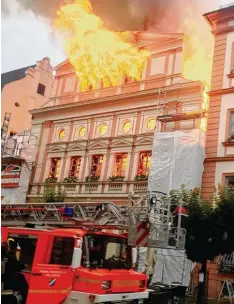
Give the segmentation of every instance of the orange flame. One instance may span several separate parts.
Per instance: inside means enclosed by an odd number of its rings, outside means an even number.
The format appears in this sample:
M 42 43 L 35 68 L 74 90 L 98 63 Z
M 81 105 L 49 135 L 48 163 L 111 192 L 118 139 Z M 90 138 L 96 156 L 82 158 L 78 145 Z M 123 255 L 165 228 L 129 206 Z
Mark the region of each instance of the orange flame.
M 209 106 L 209 98 L 207 94 L 210 86 L 212 70 L 212 63 L 213 53 L 214 39 L 211 33 L 208 25 L 201 14 L 198 21 L 194 17 L 194 13 L 192 7 L 187 6 L 187 11 L 186 18 L 182 27 L 182 31 L 186 34 L 183 53 L 184 51 L 183 75 L 186 79 L 194 81 L 202 81 L 204 84 L 204 88 L 202 98 L 202 111 L 207 111 Z M 207 128 L 207 115 L 200 120 L 200 129 L 206 132 Z
M 213 45 L 213 37 L 211 33 L 208 25 L 201 14 L 199 20 L 195 20 L 193 15 L 194 13 L 192 7 L 188 7 L 186 16 L 187 16 L 181 29 L 186 35 L 184 47 L 184 60 L 183 73 L 184 77 L 190 80 L 197 81 L 199 80 L 205 82 L 209 85 L 211 80 L 212 67 Z
M 150 53 L 144 50 L 139 50 L 133 45 L 125 41 L 125 35 L 111 31 L 105 28 L 101 19 L 92 12 L 92 8 L 89 0 L 75 0 L 74 4 L 67 4 L 62 6 L 58 12 L 58 17 L 56 21 L 56 25 L 62 32 L 65 49 L 69 57 L 70 62 L 74 68 L 81 85 L 81 90 L 86 91 L 89 87 L 98 88 L 98 84 L 102 81 L 104 87 L 120 84 L 121 78 L 124 76 L 138 80 L 140 80 L 145 63 Z

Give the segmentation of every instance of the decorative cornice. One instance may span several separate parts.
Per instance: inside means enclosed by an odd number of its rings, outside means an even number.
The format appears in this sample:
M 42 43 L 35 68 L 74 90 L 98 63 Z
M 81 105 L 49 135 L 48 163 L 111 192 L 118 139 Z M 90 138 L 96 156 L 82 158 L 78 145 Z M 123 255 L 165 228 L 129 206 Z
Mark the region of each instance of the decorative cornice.
M 234 30 L 234 26 L 230 26 L 225 28 L 212 31 L 213 34 L 216 35 L 225 34 L 231 32 L 233 32 Z
M 222 142 L 222 145 L 225 146 L 234 146 L 234 141 L 225 141 L 227 142 Z
M 232 88 L 219 89 L 219 90 L 210 91 L 208 94 L 210 96 L 222 95 L 234 93 L 234 87 L 230 87 Z
M 206 158 L 205 160 L 206 164 L 208 162 L 223 162 L 234 161 L 234 156 L 226 156 L 224 157 L 216 157 Z
M 90 105 L 116 101 L 124 101 L 124 100 L 128 101 L 131 99 L 141 99 L 144 97 L 155 97 L 161 91 L 168 92 L 172 93 L 174 92 L 178 93 L 179 91 L 182 92 L 186 90 L 193 90 L 195 89 L 200 90 L 203 85 L 201 81 L 191 81 L 178 84 L 168 86 L 160 87 L 153 89 L 138 91 L 136 92 L 110 96 L 98 98 L 91 99 L 83 101 L 66 104 L 47 107 L 30 110 L 29 113 L 33 115 L 38 114 L 53 112 L 57 110 L 62 110 L 72 108 L 80 107 L 84 107 L 84 105 Z M 142 82 L 139 82 L 139 86 L 140 84 Z
M 226 76 L 229 78 L 234 78 L 234 71 Z

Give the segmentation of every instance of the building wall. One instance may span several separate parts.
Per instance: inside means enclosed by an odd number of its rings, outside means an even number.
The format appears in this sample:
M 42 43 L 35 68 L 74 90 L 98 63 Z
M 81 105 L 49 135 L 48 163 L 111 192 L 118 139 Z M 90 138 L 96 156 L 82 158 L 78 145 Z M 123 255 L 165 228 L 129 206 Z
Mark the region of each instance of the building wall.
M 55 68 L 56 73 L 52 96 L 47 104 L 39 110 L 31 111 L 34 117 L 33 126 L 38 132 L 38 151 L 29 196 L 30 200 L 38 200 L 45 188 L 44 182 L 49 175 L 52 159 L 57 157 L 61 159 L 57 181 L 61 183 L 68 175 L 72 156 L 81 156 L 81 165 L 79 175 L 79 182 L 74 184 L 62 184 L 62 188 L 67 192 L 68 200 L 100 200 L 111 200 L 117 203 L 127 203 L 129 192 L 145 192 L 147 188 L 147 181 L 134 181 L 138 171 L 140 152 L 151 151 L 154 129 L 146 127 L 151 118 L 155 121 L 158 114 L 175 114 L 188 113 L 196 111 L 200 114 L 202 107 L 202 98 L 203 86 L 201 82 L 191 82 L 181 78 L 182 66 L 182 60 L 183 37 L 179 34 L 173 34 L 169 36 L 145 34 L 137 35 L 138 43 L 151 50 L 152 54 L 145 66 L 141 81 L 136 82 L 123 78 L 119 86 L 107 88 L 101 88 L 83 93 L 80 92 L 79 83 L 69 62 L 65 61 Z M 127 153 L 127 163 L 124 181 L 112 183 L 107 179 L 114 174 L 116 153 Z M 85 178 L 90 175 L 91 157 L 96 154 L 103 154 L 103 164 L 99 183 L 87 184 Z M 184 130 L 189 130 L 200 127 L 200 118 L 194 118 L 190 120 L 168 122 L 162 125 L 163 131 Z M 106 124 L 106 133 L 100 136 L 99 129 L 102 124 Z M 123 132 L 123 125 L 127 122 L 131 125 L 127 132 Z M 85 128 L 84 137 L 79 136 L 80 128 Z M 64 132 L 63 139 L 59 138 L 60 132 Z
M 30 110 L 41 107 L 49 98 L 51 94 L 53 83 L 52 67 L 51 67 L 49 58 L 45 58 L 42 60 L 37 62 L 36 68 L 29 68 L 26 72 L 25 77 L 21 79 L 7 84 L 3 87 L 2 94 L 2 113 L 1 118 L 3 122 L 5 112 L 11 112 L 11 117 L 8 132 L 18 133 L 24 130 L 31 128 L 31 122 L 32 116 L 27 112 Z M 44 96 L 38 94 L 37 91 L 39 82 L 40 83 L 46 86 Z
M 227 177 L 234 177 L 234 140 L 228 140 L 230 127 L 230 114 L 234 109 L 234 20 L 234 5 L 230 7 L 206 14 L 205 17 L 210 24 L 215 38 L 212 75 L 209 110 L 208 113 L 208 121 L 206 141 L 206 151 L 205 170 L 203 175 L 202 192 L 204 198 L 209 198 L 213 195 L 215 188 L 218 184 L 225 186 L 227 185 L 226 180 Z M 207 266 L 208 270 L 208 297 L 216 299 L 218 298 L 221 290 L 223 281 L 228 280 L 234 281 L 233 273 L 220 271 L 220 267 L 219 263 L 211 263 L 209 262 Z
M 218 183 L 225 185 L 225 179 L 223 176 L 228 175 L 234 177 L 234 141 L 228 141 L 230 125 L 230 114 L 234 109 L 234 71 L 233 73 L 234 65 L 234 6 L 230 7 L 230 8 L 211 13 L 206 17 L 211 24 L 215 40 L 212 75 L 210 98 L 210 102 L 208 114 L 208 121 L 206 141 L 206 151 L 205 170 L 203 177 L 202 191 L 205 198 L 208 198 L 212 196 Z

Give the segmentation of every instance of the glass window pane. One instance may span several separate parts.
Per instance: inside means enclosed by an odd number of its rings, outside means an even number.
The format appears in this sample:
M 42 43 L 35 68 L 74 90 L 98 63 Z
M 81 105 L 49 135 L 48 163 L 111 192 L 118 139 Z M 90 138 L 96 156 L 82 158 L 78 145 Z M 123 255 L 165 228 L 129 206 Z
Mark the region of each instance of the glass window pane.
M 234 112 L 231 112 L 231 120 L 230 118 L 231 123 L 234 123 Z
M 66 265 L 71 265 L 74 247 L 74 240 L 73 238 L 63 237 L 55 237 L 53 244 L 50 262 L 49 264 Z

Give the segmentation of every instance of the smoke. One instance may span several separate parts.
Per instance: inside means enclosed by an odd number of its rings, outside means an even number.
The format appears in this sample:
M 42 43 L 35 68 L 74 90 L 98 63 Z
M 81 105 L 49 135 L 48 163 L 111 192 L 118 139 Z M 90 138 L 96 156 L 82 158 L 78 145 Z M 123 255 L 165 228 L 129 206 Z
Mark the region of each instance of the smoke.
M 148 29 L 152 27 L 160 31 L 165 31 L 175 32 L 183 28 L 183 23 L 188 14 L 188 10 L 191 9 L 194 15 L 194 19 L 198 21 L 202 19 L 202 14 L 210 9 L 217 8 L 217 4 L 218 0 L 209 1 L 199 0 L 115 0 L 90 0 L 94 13 L 101 17 L 104 22 L 105 26 L 109 29 L 117 31 L 138 30 Z M 15 0 L 22 10 L 31 11 L 37 16 L 46 18 L 50 21 L 55 20 L 57 10 L 66 1 L 60 0 Z M 9 4 L 9 0 L 2 0 L 2 12 L 4 16 L 10 14 Z M 67 3 L 70 0 L 66 0 Z

